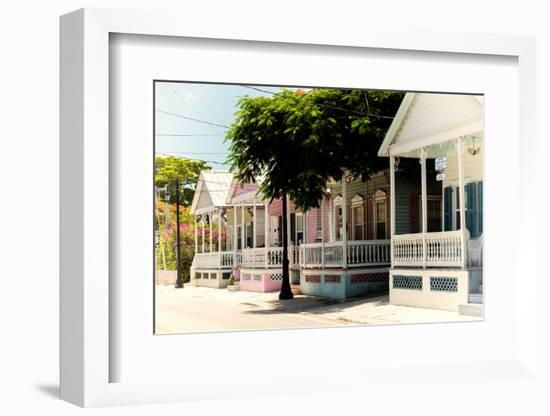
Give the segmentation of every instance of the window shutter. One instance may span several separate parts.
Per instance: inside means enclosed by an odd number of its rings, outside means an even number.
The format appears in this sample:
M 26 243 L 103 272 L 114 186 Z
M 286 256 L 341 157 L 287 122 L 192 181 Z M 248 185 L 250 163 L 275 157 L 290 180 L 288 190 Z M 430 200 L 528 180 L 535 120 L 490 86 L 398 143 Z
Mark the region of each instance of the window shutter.
M 444 188 L 444 231 L 452 231 L 452 194 L 453 190 L 450 186 Z
M 466 227 L 470 233 L 470 237 L 477 237 L 476 216 L 475 199 L 476 201 L 476 184 L 471 182 L 466 185 Z
M 483 181 L 479 181 L 478 183 L 477 181 L 477 236 L 480 236 L 483 232 Z

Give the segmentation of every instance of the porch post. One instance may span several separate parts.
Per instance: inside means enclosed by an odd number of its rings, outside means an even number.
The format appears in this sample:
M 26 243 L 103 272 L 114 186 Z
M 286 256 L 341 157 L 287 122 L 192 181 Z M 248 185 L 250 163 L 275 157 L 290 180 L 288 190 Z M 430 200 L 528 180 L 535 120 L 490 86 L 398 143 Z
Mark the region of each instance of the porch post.
M 343 268 L 346 269 L 347 267 L 347 186 L 346 182 L 345 175 L 342 175 L 342 199 L 343 197 L 342 206 L 342 223 L 343 227 L 342 234 L 342 239 L 343 261 Z
M 221 262 L 222 258 L 221 253 L 221 234 L 222 220 L 221 216 L 222 210 L 220 207 L 218 210 L 218 262 L 220 269 L 221 267 Z
M 201 217 L 202 233 L 202 239 L 201 250 L 203 254 L 205 251 L 205 228 L 204 223 L 205 225 L 204 217 L 204 213 Z
M 266 198 L 264 205 L 264 222 L 265 220 L 264 227 L 264 232 L 265 236 L 264 240 L 264 245 L 267 249 L 270 245 L 269 236 L 270 230 L 270 226 L 269 219 L 270 221 L 269 212 L 269 202 Z
M 422 210 L 422 223 L 423 245 L 423 268 L 426 268 L 427 252 L 426 236 L 427 230 L 427 203 L 426 164 L 426 156 L 427 150 L 425 146 L 421 150 L 421 188 Z
M 212 211 L 208 214 L 209 222 L 209 252 L 212 253 L 213 245 L 213 233 L 212 235 L 213 229 L 212 231 L 213 225 L 213 220 Z
M 235 203 L 233 206 L 233 259 L 233 267 L 236 268 L 237 266 L 237 249 L 238 251 L 237 242 L 237 208 Z
M 257 216 L 257 212 L 256 201 L 257 200 L 253 199 L 253 228 L 252 233 L 253 231 L 252 239 L 253 249 L 253 268 L 255 268 L 256 251 L 257 233 L 257 220 L 256 222 Z
M 321 200 L 321 208 L 320 206 L 321 212 L 321 268 L 324 269 L 325 261 L 325 207 L 325 198 L 324 196 Z
M 246 242 L 246 235 L 245 218 L 245 214 L 244 201 L 241 205 L 241 248 L 244 250 Z
M 264 202 L 264 236 L 265 258 L 265 266 L 267 270 L 268 265 L 269 245 L 269 233 L 270 229 L 269 218 L 269 202 L 267 198 Z
M 461 240 L 462 262 L 462 269 L 465 269 L 467 264 L 466 237 L 466 232 L 465 199 L 464 163 L 463 159 L 464 149 L 464 136 L 457 138 L 457 150 L 458 166 L 459 186 L 460 220 Z
M 390 253 L 391 265 L 393 268 L 394 256 L 394 248 L 393 243 L 395 232 L 395 202 L 396 198 L 395 193 L 395 157 L 390 155 L 390 218 Z
M 256 248 L 257 246 L 257 207 L 256 200 L 254 200 L 253 213 L 253 248 Z
M 197 216 L 195 213 L 194 218 L 194 234 L 195 250 L 195 254 L 199 253 L 198 252 L 198 237 L 197 220 Z
M 292 262 L 293 256 L 292 246 L 291 231 L 290 210 L 290 203 L 289 198 L 287 193 L 286 197 L 287 207 L 286 223 L 287 222 L 287 246 L 289 262 L 290 267 L 294 263 Z

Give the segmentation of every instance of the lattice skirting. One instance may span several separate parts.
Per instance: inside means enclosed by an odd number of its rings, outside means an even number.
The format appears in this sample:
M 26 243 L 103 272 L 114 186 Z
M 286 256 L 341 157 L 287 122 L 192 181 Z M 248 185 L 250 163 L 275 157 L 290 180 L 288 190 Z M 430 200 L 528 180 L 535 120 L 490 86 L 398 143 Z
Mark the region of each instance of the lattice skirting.
M 389 272 L 380 272 L 378 273 L 368 273 L 356 274 L 351 276 L 351 284 L 368 283 L 381 283 L 389 281 Z
M 458 292 L 458 279 L 455 277 L 435 277 L 431 276 L 430 279 L 430 291 L 453 292 Z
M 341 279 L 341 276 L 339 275 L 325 275 L 324 279 L 325 283 L 340 283 Z
M 319 275 L 306 275 L 305 277 L 305 281 L 309 283 L 320 283 L 321 280 Z
M 418 290 L 422 290 L 422 276 L 406 275 L 393 275 L 393 289 L 405 289 Z

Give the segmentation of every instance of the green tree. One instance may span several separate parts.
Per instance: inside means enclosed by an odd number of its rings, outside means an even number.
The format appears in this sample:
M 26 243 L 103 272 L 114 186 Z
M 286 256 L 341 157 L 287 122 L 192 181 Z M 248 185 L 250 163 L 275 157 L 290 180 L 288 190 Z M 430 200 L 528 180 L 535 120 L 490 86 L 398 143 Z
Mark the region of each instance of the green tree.
M 206 162 L 189 160 L 173 156 L 157 156 L 155 160 L 155 185 L 159 188 L 163 188 L 168 185 L 170 196 L 170 202 L 175 202 L 175 193 L 173 188 L 177 179 L 180 184 L 180 204 L 186 206 L 191 204 L 193 197 L 195 188 L 201 171 L 211 169 Z
M 280 299 L 292 298 L 289 278 L 287 245 L 288 239 L 286 221 L 286 196 L 293 200 L 296 206 L 304 210 L 317 207 L 324 194 L 327 181 L 331 179 L 339 180 L 345 172 L 365 180 L 383 167 L 383 161 L 376 155 L 380 144 L 403 97 L 402 93 L 374 91 L 331 89 L 313 89 L 308 92 L 284 90 L 269 97 L 241 97 L 235 119 L 225 139 L 231 142 L 229 160 L 238 179 L 244 182 L 255 181 L 257 177 L 262 177 L 259 190 L 263 197 L 272 200 L 276 198 L 282 199 L 283 213 L 283 278 Z

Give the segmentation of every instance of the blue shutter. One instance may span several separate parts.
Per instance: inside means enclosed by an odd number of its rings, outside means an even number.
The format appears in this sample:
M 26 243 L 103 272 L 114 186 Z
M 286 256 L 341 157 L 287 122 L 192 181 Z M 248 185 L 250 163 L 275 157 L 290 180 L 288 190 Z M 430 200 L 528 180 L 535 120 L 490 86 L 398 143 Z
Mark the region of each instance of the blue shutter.
M 466 227 L 469 231 L 471 237 L 477 237 L 476 216 L 476 183 L 468 183 L 466 186 Z
M 453 193 L 452 187 L 445 187 L 444 190 L 444 231 L 452 231 L 452 191 Z
M 476 182 L 477 186 L 477 236 L 480 236 L 483 232 L 483 181 Z

